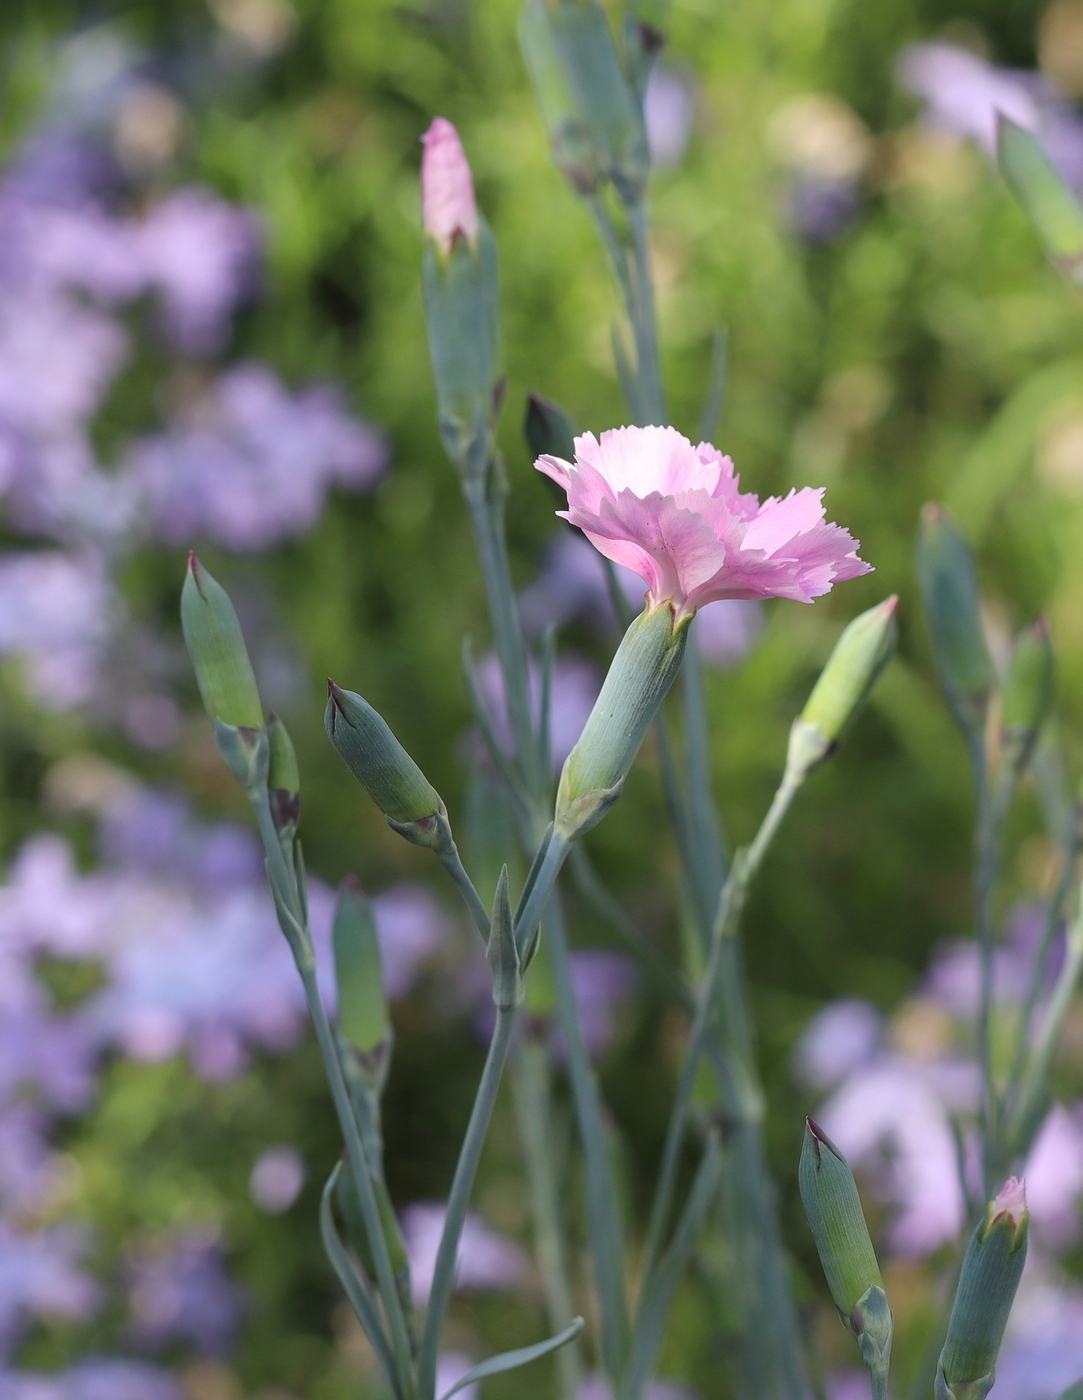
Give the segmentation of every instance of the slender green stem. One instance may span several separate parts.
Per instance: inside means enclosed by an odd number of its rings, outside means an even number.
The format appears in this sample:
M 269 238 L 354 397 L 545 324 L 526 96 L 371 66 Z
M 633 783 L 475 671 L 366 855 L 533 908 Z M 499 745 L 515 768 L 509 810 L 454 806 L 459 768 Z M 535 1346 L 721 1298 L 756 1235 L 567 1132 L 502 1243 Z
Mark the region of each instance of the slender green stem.
M 632 239 L 632 252 L 636 292 L 635 301 L 630 307 L 636 341 L 641 401 L 647 422 L 662 425 L 667 418 L 658 350 L 653 285 L 650 267 L 647 208 L 645 197 L 641 196 L 627 206 Z
M 481 898 L 462 862 L 457 846 L 452 841 L 449 847 L 438 852 L 441 861 L 458 888 L 478 930 L 484 940 L 488 940 L 490 929 L 489 915 Z
M 478 556 L 486 586 L 497 653 L 503 679 L 506 705 L 522 779 L 528 791 L 537 792 L 541 785 L 540 754 L 531 714 L 527 657 L 517 610 L 502 528 L 504 486 L 494 463 L 482 480 L 469 481 L 464 486 L 464 494 L 473 529 Z
M 722 1158 L 718 1132 L 712 1129 L 708 1135 L 706 1146 L 686 1204 L 674 1233 L 674 1238 L 649 1284 L 641 1294 L 634 1321 L 632 1350 L 623 1387 L 626 1400 L 640 1400 L 645 1391 L 662 1343 L 667 1318 L 688 1259 L 696 1243 L 721 1180 Z
M 1078 851 L 1078 842 L 1074 836 L 1062 852 L 1059 876 L 1046 908 L 1042 936 L 1031 967 L 1029 981 L 1020 1016 L 1017 1038 L 1008 1080 L 1006 1103 L 1011 1104 L 1017 1092 L 1028 1050 L 1032 1023 L 1048 967 L 1050 957 L 1073 881 Z
M 568 1071 L 579 1134 L 583 1150 L 587 1200 L 587 1225 L 601 1312 L 602 1351 L 606 1369 L 615 1385 L 622 1372 L 628 1352 L 630 1334 L 624 1272 L 624 1249 L 617 1194 L 606 1138 L 601 1100 L 578 1015 L 562 907 L 558 894 L 549 901 L 544 926 L 556 992 L 558 1017 L 565 1042 Z
M 1022 1081 L 1021 1089 L 1008 1132 L 1008 1146 L 1013 1159 L 1023 1156 L 1030 1147 L 1044 1098 L 1048 1091 L 1049 1076 L 1066 1019 L 1083 973 L 1083 908 L 1077 914 L 1068 933 L 1065 962 L 1058 976 L 1044 1020 Z
M 515 927 L 516 942 L 521 954 L 527 953 L 532 945 L 535 933 L 540 923 L 562 867 L 571 848 L 571 843 L 554 831 L 547 842 L 541 862 L 533 881 L 529 886 L 521 910 L 517 912 Z
M 559 1183 L 554 1163 L 552 1110 L 546 1049 L 535 1041 L 521 1039 L 512 1055 L 512 1080 L 523 1147 L 523 1161 L 529 1191 L 536 1252 L 549 1325 L 554 1332 L 564 1331 L 575 1315 L 564 1245 Z M 579 1348 L 574 1342 L 557 1353 L 557 1366 L 563 1400 L 579 1400 L 580 1386 Z
M 643 1278 L 649 1278 L 661 1253 L 673 1203 L 680 1154 L 700 1058 L 716 1011 L 722 975 L 748 887 L 800 785 L 785 775 L 749 849 L 736 857 L 721 896 L 712 936 L 707 968 L 697 992 L 696 1007 L 668 1127 L 648 1232 Z M 745 1110 L 758 1117 L 759 1096 L 752 1083 L 749 1065 L 740 1062 L 734 1067 L 738 1074 L 737 1086 L 745 1100 Z
M 296 928 L 291 943 L 347 1152 L 347 1158 L 373 1256 L 379 1291 L 387 1319 L 402 1393 L 407 1400 L 416 1395 L 409 1327 L 401 1302 L 376 1199 L 371 1172 L 350 1092 L 346 1083 L 333 1033 L 318 989 L 310 935 L 304 921 L 296 918 L 302 904 L 295 870 L 286 859 L 271 815 L 267 791 L 250 794 L 273 880 L 285 894 L 292 897 L 292 911 Z
M 492 1116 L 516 1021 L 515 1009 L 497 1008 L 496 1024 L 458 1160 L 448 1201 L 444 1227 L 438 1249 L 418 1360 L 418 1389 L 421 1400 L 433 1400 L 437 1360 L 442 1329 L 453 1287 L 459 1243 L 484 1142 Z

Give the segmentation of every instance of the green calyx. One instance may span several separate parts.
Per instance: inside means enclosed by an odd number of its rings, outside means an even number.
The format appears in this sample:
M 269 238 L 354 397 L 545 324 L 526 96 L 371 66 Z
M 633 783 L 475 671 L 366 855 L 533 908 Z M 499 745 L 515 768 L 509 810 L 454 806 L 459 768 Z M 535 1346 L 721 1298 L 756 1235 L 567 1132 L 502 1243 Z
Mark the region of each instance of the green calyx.
M 555 831 L 567 841 L 594 827 L 618 798 L 641 743 L 678 671 L 683 657 L 689 619 L 676 623 L 672 606 L 667 602 L 645 611 L 631 623 L 615 654 L 600 693 L 580 737 L 566 761 L 559 782 L 554 819 Z
M 376 710 L 358 694 L 344 690 L 329 680 L 327 705 L 325 711 L 325 729 L 336 750 L 395 829 L 428 822 L 435 833 L 437 817 L 444 811 L 439 796 Z M 432 843 L 410 836 L 420 844 Z
M 205 708 L 210 718 L 236 728 L 261 729 L 264 717 L 257 685 L 237 615 L 225 591 L 192 552 L 189 557 L 181 599 L 182 630 Z
M 994 1383 L 997 1358 L 1026 1257 L 1029 1215 L 1026 1209 L 1002 1210 L 999 1199 L 991 1202 L 970 1239 L 962 1267 L 937 1373 L 937 1395 L 955 1400 L 982 1400 Z
M 846 729 L 860 711 L 879 676 L 893 654 L 897 639 L 897 596 L 893 595 L 882 603 L 858 616 L 843 631 L 817 681 L 801 714 L 791 729 L 786 768 L 792 778 L 799 780 L 833 753 Z

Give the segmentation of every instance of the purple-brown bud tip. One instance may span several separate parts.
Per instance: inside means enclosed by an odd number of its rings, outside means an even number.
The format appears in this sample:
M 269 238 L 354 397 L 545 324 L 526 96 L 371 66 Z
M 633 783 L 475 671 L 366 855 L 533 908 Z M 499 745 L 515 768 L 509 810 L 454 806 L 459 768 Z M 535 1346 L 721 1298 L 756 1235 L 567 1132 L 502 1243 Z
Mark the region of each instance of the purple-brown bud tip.
M 437 116 L 421 139 L 424 147 L 421 166 L 422 217 L 425 231 L 435 242 L 444 258 L 449 257 L 458 236 L 464 237 L 472 248 L 476 246 L 478 234 L 478 216 L 471 170 L 455 127 L 446 119 Z

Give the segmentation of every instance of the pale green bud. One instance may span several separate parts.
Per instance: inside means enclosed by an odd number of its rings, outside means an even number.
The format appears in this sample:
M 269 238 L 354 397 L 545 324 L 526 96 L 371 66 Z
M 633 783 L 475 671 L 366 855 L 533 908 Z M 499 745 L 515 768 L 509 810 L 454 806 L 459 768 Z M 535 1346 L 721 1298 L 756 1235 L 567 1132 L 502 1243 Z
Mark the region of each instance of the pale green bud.
M 524 55 L 549 131 L 555 161 L 580 193 L 591 193 L 601 177 L 609 178 L 627 200 L 640 196 L 648 175 L 649 157 L 641 105 L 622 65 L 604 9 L 596 0 L 528 0 L 521 23 L 521 41 Z
M 300 813 L 300 779 L 295 749 L 285 726 L 279 717 L 273 713 L 269 716 L 267 730 L 270 744 L 269 767 L 267 782 L 270 793 L 272 814 L 277 829 L 296 828 Z
M 328 681 L 329 696 L 325 712 L 325 729 L 334 747 L 393 827 L 416 844 L 431 846 L 438 844 L 440 819 L 444 810 L 439 796 L 380 715 L 358 694 L 340 689 L 333 681 Z
M 1020 635 L 1016 642 L 1001 693 L 1001 708 L 1002 742 L 1005 760 L 1019 772 L 1026 767 L 1041 729 L 1052 708 L 1054 659 L 1047 626 L 1043 618 L 1039 619 Z
M 450 458 L 465 476 L 482 472 L 488 460 L 491 430 L 500 405 L 499 275 L 496 244 L 488 224 L 479 217 L 476 247 L 465 238 L 457 238 L 445 258 L 431 239 L 426 246 L 423 267 L 423 284 L 433 376 L 436 390 L 440 433 Z
M 364 1078 L 377 1091 L 385 1078 L 393 1037 L 383 981 L 380 949 L 370 903 L 356 879 L 348 878 L 340 888 L 333 921 L 332 936 L 338 999 L 338 1027 L 341 1036 L 351 1048 Z
M 857 1332 L 853 1317 L 854 1311 L 871 1287 L 882 1289 L 882 1278 L 863 1212 L 854 1176 L 843 1155 L 812 1119 L 807 1118 L 799 1167 L 799 1189 L 831 1295 L 843 1319 Z
M 664 603 L 638 616 L 630 625 L 617 650 L 598 697 L 580 737 L 565 763 L 559 783 L 554 819 L 555 832 L 567 841 L 596 825 L 617 799 L 644 737 L 680 667 L 687 634 L 687 620 L 676 627 L 672 606 Z
M 936 1400 L 983 1400 L 994 1384 L 996 1361 L 1025 1260 L 1029 1219 L 1022 1182 L 1011 1177 L 987 1208 L 985 1216 L 974 1231 L 964 1259 L 936 1377 Z
M 997 150 L 1001 173 L 1016 196 L 1051 260 L 1072 281 L 1083 286 L 1083 210 L 1037 138 L 1030 132 L 1002 114 L 998 115 Z
M 509 898 L 508 874 L 506 865 L 502 867 L 495 892 L 487 952 L 487 957 L 493 980 L 493 1000 L 498 1009 L 511 1009 L 522 1003 L 524 991 L 518 951 L 514 934 L 514 917 Z
M 227 726 L 256 729 L 263 727 L 263 713 L 256 681 L 235 610 L 226 592 L 201 564 L 194 553 L 190 553 L 181 600 L 182 629 L 205 708 L 212 721 L 220 720 Z
M 932 634 L 941 681 L 959 723 L 970 732 L 980 732 L 984 724 L 987 701 L 995 676 L 982 628 L 977 577 L 970 548 L 940 506 L 930 505 L 923 511 L 917 550 L 918 574 Z
M 893 595 L 882 603 L 858 616 L 844 629 L 811 693 L 802 713 L 791 728 L 787 761 L 787 776 L 798 781 L 833 753 L 847 727 L 861 709 L 872 688 L 894 651 L 897 638 L 896 610 L 897 596 Z

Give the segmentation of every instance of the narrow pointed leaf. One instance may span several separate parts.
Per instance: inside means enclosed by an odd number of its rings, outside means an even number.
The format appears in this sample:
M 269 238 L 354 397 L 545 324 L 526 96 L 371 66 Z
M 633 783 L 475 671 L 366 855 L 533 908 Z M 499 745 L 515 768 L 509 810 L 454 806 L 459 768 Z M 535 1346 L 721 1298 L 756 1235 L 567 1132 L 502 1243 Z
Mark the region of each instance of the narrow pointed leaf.
M 332 1200 L 342 1164 L 337 1162 L 322 1192 L 320 1211 L 320 1230 L 325 1251 L 353 1309 L 365 1331 L 396 1395 L 402 1395 L 402 1388 L 397 1375 L 390 1345 L 380 1320 L 378 1308 L 369 1284 L 362 1278 L 353 1264 L 337 1232 L 333 1219 Z
M 583 1329 L 584 1323 L 582 1317 L 577 1317 L 563 1332 L 542 1342 L 496 1355 L 491 1357 L 472 1368 L 441 1396 L 441 1400 L 448 1400 L 459 1391 L 485 1378 L 523 1366 L 557 1350 L 576 1338 Z

